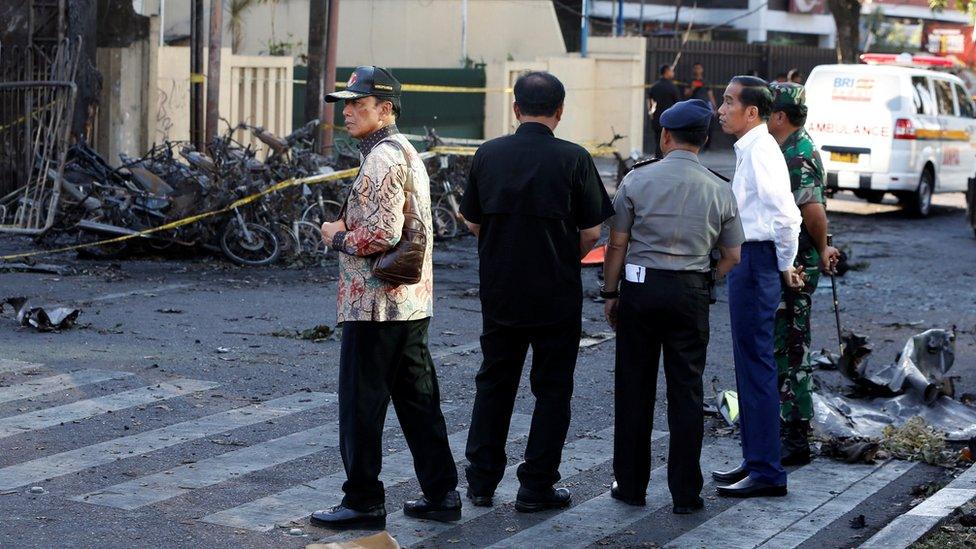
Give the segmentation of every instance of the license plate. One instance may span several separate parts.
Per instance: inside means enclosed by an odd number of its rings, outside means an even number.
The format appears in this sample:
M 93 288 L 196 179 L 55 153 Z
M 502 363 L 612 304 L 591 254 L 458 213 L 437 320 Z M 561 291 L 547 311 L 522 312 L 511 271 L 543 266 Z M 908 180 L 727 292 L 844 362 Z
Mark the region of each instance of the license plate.
M 831 152 L 830 157 L 831 161 L 837 162 L 850 163 L 858 163 L 859 159 L 859 153 L 849 153 Z

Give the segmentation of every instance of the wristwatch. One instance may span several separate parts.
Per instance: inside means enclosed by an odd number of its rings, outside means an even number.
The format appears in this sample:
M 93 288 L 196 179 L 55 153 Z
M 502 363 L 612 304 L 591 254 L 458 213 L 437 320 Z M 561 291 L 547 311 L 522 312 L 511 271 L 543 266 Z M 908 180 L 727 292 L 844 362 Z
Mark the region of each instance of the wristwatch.
M 620 294 L 619 290 L 608 291 L 605 286 L 601 285 L 600 289 L 599 294 L 602 299 L 618 299 Z

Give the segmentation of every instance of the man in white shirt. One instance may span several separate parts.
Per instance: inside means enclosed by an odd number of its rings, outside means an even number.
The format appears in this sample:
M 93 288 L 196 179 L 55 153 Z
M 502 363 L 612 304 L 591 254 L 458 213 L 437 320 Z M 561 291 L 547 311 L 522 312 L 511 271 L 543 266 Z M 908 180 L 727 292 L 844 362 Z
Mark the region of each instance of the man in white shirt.
M 746 239 L 741 250 L 741 263 L 728 274 L 730 314 L 739 405 L 743 461 L 740 466 L 730 471 L 711 473 L 716 481 L 729 484 L 718 488 L 719 495 L 734 497 L 781 496 L 787 494 L 787 475 L 780 463 L 780 401 L 774 352 L 774 322 L 783 284 L 793 287 L 802 286 L 802 280 L 793 268 L 802 218 L 793 198 L 787 166 L 776 141 L 768 132 L 766 122 L 771 113 L 772 95 L 765 81 L 757 77 L 737 76 L 730 81 L 719 109 L 719 120 L 724 131 L 737 137 L 735 148 L 737 163 L 732 185 Z

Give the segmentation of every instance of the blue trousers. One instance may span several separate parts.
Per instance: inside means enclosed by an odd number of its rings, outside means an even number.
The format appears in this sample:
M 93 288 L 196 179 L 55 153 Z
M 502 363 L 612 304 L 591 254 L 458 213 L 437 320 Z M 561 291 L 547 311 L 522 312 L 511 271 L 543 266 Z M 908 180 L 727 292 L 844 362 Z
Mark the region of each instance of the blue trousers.
M 780 463 L 780 399 L 777 381 L 777 369 L 774 359 L 774 321 L 781 294 L 781 280 L 777 265 L 775 246 L 771 241 L 743 243 L 740 263 L 728 274 L 730 316 L 737 387 L 739 401 L 743 464 L 753 479 L 776 485 L 786 485 L 787 475 Z

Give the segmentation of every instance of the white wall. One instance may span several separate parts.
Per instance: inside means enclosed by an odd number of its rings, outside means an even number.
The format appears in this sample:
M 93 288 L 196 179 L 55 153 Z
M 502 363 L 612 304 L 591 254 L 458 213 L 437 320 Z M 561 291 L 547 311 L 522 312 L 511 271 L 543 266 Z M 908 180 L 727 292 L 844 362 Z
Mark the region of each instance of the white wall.
M 341 0 L 339 11 L 338 66 L 371 64 L 401 68 L 417 67 L 450 68 L 462 66 L 461 28 L 462 0 Z M 468 57 L 477 62 L 499 62 L 509 59 L 522 60 L 565 53 L 565 46 L 551 0 L 468 0 Z M 309 0 L 280 0 L 256 5 L 248 11 L 244 19 L 244 38 L 240 54 L 252 55 L 265 52 L 273 33 L 276 41 L 302 42 L 295 54 L 307 52 Z M 168 36 L 190 33 L 189 0 L 165 0 L 164 32 Z M 225 8 L 223 44 L 230 47 L 229 13 Z M 205 9 L 209 14 L 209 0 Z

